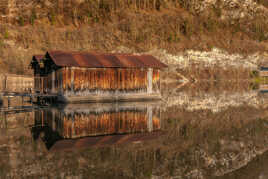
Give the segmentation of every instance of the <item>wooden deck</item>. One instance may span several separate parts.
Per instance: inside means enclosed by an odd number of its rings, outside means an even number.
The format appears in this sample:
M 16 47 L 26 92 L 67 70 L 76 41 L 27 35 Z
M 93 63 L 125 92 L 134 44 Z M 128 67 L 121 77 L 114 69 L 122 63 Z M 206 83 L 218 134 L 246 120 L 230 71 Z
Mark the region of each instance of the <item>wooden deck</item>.
M 9 109 L 11 105 L 10 104 L 11 98 L 17 97 L 21 97 L 21 100 L 23 104 L 26 97 L 27 99 L 28 97 L 28 101 L 30 101 L 32 103 L 38 103 L 43 105 L 48 103 L 52 104 L 53 102 L 57 101 L 58 95 L 56 94 L 45 94 L 37 93 L 15 92 L 2 92 L 4 91 L 0 92 L 0 99 L 1 101 L 4 97 L 7 98 L 7 106 Z
M 19 93 L 21 92 L 0 92 L 0 96 L 11 97 L 55 97 L 58 95 L 56 94 L 48 94 L 36 93 L 32 93 L 28 92 L 30 93 L 23 92 Z
M 116 95 L 95 95 L 79 96 L 58 96 L 57 99 L 59 102 L 68 103 L 78 103 L 95 102 L 113 102 L 117 101 L 121 102 L 128 101 L 140 101 L 155 100 L 159 100 L 161 99 L 161 95 L 157 93 L 153 94 L 134 94 Z
M 35 110 L 42 109 L 40 108 L 45 108 L 47 107 L 35 106 L 18 106 L 14 107 L 10 107 L 0 108 L 0 113 L 5 114 L 14 114 L 18 113 L 31 112 Z

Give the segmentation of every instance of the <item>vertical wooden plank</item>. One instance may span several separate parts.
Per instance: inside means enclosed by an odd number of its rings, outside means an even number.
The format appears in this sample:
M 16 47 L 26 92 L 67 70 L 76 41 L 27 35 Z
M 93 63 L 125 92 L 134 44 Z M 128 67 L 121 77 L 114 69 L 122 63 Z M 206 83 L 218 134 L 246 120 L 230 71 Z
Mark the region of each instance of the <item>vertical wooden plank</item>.
M 88 69 L 84 68 L 83 73 L 83 90 L 87 90 L 88 89 L 88 85 L 87 74 L 87 70 Z
M 88 86 L 88 90 L 91 90 L 91 71 L 89 68 L 87 71 L 87 76 Z
M 158 70 L 158 74 L 159 78 L 158 81 L 159 91 L 161 94 L 161 80 L 160 82 L 161 78 L 160 74 L 161 75 L 159 68 Z
M 62 84 L 61 85 L 62 89 L 62 93 L 64 93 L 66 89 L 66 67 L 65 67 L 63 68 L 62 69 Z
M 7 77 L 8 76 L 4 75 L 4 91 L 7 91 Z
M 153 113 L 152 112 L 152 108 L 153 107 L 149 106 L 147 108 L 147 124 L 148 130 L 149 132 L 153 131 L 153 126 L 152 115 Z
M 41 79 L 41 92 L 44 93 L 44 80 L 45 80 L 43 76 Z
M 74 82 L 74 69 L 72 68 L 70 68 L 71 74 L 71 92 L 74 93 L 74 87 L 75 89 Z

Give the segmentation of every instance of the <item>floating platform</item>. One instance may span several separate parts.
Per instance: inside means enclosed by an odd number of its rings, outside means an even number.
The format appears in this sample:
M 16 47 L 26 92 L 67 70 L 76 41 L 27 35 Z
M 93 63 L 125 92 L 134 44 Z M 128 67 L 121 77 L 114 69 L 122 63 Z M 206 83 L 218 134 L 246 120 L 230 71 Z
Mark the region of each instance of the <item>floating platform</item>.
M 57 96 L 57 100 L 58 102 L 67 103 L 77 103 L 96 102 L 113 102 L 118 101 L 122 102 L 127 101 L 142 101 L 155 100 L 159 100 L 161 99 L 161 95 L 158 93 L 155 93 L 151 94 L 134 94 L 116 95 L 110 95 L 112 94 L 106 95 L 96 95 L 78 96 Z
M 159 93 L 149 93 L 151 94 L 145 93 L 141 93 L 113 94 L 98 94 L 78 95 L 64 95 L 52 93 L 53 94 L 47 93 L 49 94 L 39 93 L 25 93 L 5 92 L 0 92 L 0 96 L 5 97 L 11 98 L 14 97 L 29 97 L 31 101 L 37 102 L 40 103 L 52 103 L 56 102 L 65 103 L 77 103 L 98 102 L 114 102 L 119 101 L 117 102 L 136 101 L 143 101 L 160 100 L 161 98 L 161 94 Z

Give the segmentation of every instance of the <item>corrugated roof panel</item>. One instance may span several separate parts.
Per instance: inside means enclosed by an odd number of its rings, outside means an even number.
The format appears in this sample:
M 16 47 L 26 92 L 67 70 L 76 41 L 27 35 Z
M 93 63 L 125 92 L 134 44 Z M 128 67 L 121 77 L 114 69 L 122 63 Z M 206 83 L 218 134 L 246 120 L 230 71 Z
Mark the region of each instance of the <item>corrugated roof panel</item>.
M 115 54 L 109 54 L 87 53 L 71 52 L 55 51 L 51 51 L 47 52 L 47 54 L 53 60 L 56 65 L 61 66 L 76 67 L 99 68 L 161 68 L 168 67 L 154 57 L 150 55 L 137 55 Z
M 118 55 L 118 57 L 122 63 L 123 63 L 128 67 L 132 67 L 141 68 L 145 67 L 146 69 L 147 65 L 146 67 L 145 64 L 139 60 L 138 60 L 137 56 L 125 55 L 127 56 L 121 55 L 122 56 Z
M 107 66 L 114 67 L 123 67 L 123 66 L 119 59 L 114 55 L 99 55 L 108 62 L 106 63 L 108 64 L 104 64 Z
M 60 51 L 52 51 L 54 52 L 49 52 L 47 53 L 51 58 L 57 66 L 71 66 L 69 67 L 73 66 L 76 67 L 74 66 L 79 66 L 79 65 L 75 60 L 72 55 L 72 53 L 63 53 Z
M 146 65 L 144 66 L 156 68 L 163 65 L 164 64 L 159 61 L 154 57 L 150 55 L 144 55 L 136 57 L 142 62 Z

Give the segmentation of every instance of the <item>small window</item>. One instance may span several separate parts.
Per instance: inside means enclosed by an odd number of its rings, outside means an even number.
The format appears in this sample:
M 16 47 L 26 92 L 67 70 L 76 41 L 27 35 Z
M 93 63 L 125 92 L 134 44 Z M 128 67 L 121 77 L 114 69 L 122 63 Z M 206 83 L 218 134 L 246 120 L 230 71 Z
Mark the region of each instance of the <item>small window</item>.
M 40 66 L 40 68 L 44 68 L 44 61 L 42 59 L 39 64 Z

